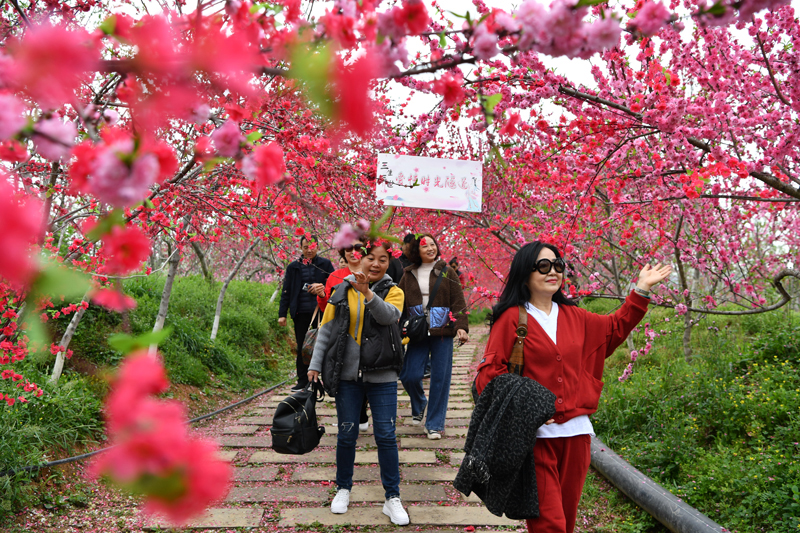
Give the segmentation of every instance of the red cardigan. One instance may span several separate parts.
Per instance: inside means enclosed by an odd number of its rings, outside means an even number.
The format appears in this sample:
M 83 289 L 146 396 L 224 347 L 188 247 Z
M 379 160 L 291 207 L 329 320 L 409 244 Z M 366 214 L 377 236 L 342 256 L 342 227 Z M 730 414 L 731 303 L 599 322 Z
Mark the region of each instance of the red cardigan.
M 317 296 L 317 302 L 321 313 L 324 313 L 328 300 L 331 296 L 332 288 L 343 282 L 345 278 L 352 274 L 348 266 L 335 271 L 328 276 L 325 286 L 325 292 L 324 296 Z
M 622 306 L 611 315 L 598 315 L 574 306 L 559 306 L 556 346 L 534 318 L 528 317 L 528 332 L 524 345 L 523 375 L 532 378 L 557 395 L 555 423 L 563 423 L 579 415 L 588 415 L 596 412 L 603 384 L 602 379 L 605 360 L 624 340 L 645 315 L 649 300 L 632 291 Z M 479 392 L 495 377 L 508 371 L 507 366 L 516 336 L 516 329 L 519 318 L 519 307 L 512 307 L 504 312 L 493 324 L 483 358 L 479 365 L 476 384 Z

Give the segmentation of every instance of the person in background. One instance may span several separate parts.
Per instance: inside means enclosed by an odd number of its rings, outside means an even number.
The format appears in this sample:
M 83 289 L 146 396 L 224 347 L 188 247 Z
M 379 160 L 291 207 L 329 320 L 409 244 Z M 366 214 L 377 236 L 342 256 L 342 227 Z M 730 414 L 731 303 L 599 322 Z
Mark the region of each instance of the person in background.
M 347 268 L 348 264 L 346 258 L 342 257 L 341 256 L 337 262 L 338 269 L 340 269 Z
M 402 364 L 398 321 L 402 311 L 404 295 L 386 273 L 390 262 L 390 244 L 384 241 L 367 246 L 361 262 L 362 270 L 355 272 L 335 288 L 326 308 L 309 367 L 308 379 L 315 382 L 321 379 L 327 392 L 335 398 L 339 431 L 337 435 L 336 462 L 336 483 L 338 490 L 331 504 L 331 513 L 346 514 L 350 502 L 358 433 L 356 426 L 364 395 L 368 397 L 372 409 L 375 441 L 377 446 L 381 480 L 385 493 L 383 512 L 395 525 L 407 525 L 410 519 L 400 500 L 399 459 L 395 426 L 397 414 L 397 377 Z
M 453 338 L 457 336 L 461 344 L 468 341 L 468 324 L 464 294 L 454 270 L 439 258 L 440 250 L 435 238 L 430 233 L 424 233 L 412 244 L 411 253 L 412 265 L 407 267 L 399 285 L 405 295 L 405 303 L 409 316 L 424 314 L 431 294 L 439 277 L 443 276 L 432 302 L 428 316 L 429 334 L 422 340 L 409 342 L 406 346 L 406 357 L 400 378 L 410 397 L 413 425 L 421 425 L 426 407 L 428 412 L 425 426 L 428 438 L 433 440 L 441 439 L 444 430 L 452 371 Z M 429 355 L 431 363 L 430 382 L 430 398 L 426 399 L 422 384 L 425 365 Z
M 324 313 L 331 295 L 334 288 L 345 280 L 348 276 L 361 271 L 361 263 L 362 257 L 365 251 L 365 243 L 360 240 L 355 240 L 347 247 L 339 249 L 340 261 L 344 260 L 345 266 L 335 271 L 328 277 L 323 295 L 317 296 L 317 303 L 321 313 Z M 364 432 L 368 431 L 369 416 L 367 411 L 368 401 L 365 395 L 363 400 L 359 423 L 359 431 Z
M 410 261 L 406 252 L 409 248 L 408 242 L 413 241 L 415 235 L 411 234 L 407 234 L 401 249 L 403 253 L 397 258 L 392 257 L 387 273 L 393 280 L 397 284 L 403 276 L 405 267 L 410 266 Z
M 590 463 L 590 442 L 594 432 L 589 416 L 597 410 L 603 384 L 601 380 L 605 361 L 625 339 L 646 314 L 651 287 L 669 277 L 671 266 L 645 265 L 639 275 L 636 285 L 620 308 L 610 315 L 598 315 L 580 308 L 562 293 L 566 263 L 555 246 L 536 241 L 522 247 L 513 258 L 505 287 L 490 317 L 490 334 L 475 383 L 479 393 L 494 377 L 508 372 L 508 365 L 517 334 L 521 305 L 533 319 L 527 319 L 528 328 L 524 343 L 522 375 L 537 381 L 555 394 L 555 417 L 538 428 L 533 449 L 540 514 L 539 518 L 526 520 L 529 533 L 573 533 L 579 501 Z
M 278 325 L 284 328 L 287 324 L 287 310 L 293 319 L 297 348 L 296 359 L 297 383 L 291 390 L 295 392 L 302 390 L 308 385 L 307 373 L 309 367 L 303 362 L 302 353 L 302 347 L 305 335 L 309 328 L 317 303 L 316 297 L 324 294 L 325 284 L 329 276 L 334 270 L 331 261 L 317 255 L 318 240 L 316 236 L 309 236 L 303 235 L 300 241 L 301 257 L 289 264 L 285 274 L 279 307 Z
M 457 257 L 452 257 L 454 258 L 451 258 L 448 264 L 456 273 L 462 286 L 464 285 L 463 274 L 459 269 L 459 265 Z
M 400 261 L 404 270 L 413 264 L 411 257 L 411 249 L 413 244 L 416 240 L 416 237 L 414 233 L 409 233 L 404 236 L 403 244 L 401 250 L 403 252 L 399 258 Z

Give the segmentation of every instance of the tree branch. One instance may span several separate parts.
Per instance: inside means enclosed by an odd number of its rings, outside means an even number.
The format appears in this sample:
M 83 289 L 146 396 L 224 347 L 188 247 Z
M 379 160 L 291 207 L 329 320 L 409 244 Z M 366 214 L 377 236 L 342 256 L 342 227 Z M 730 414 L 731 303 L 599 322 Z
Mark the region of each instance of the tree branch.
M 772 280 L 773 284 L 782 297 L 780 301 L 769 306 L 760 308 L 740 311 L 720 311 L 709 309 L 700 309 L 692 307 L 686 308 L 690 311 L 699 313 L 712 315 L 733 316 L 759 314 L 776 310 L 790 302 L 792 298 L 781 282 L 785 278 L 791 276 L 800 279 L 800 271 L 792 269 L 784 269 L 775 276 Z M 587 297 L 596 298 L 612 299 L 624 301 L 627 297 L 614 295 L 598 295 L 592 294 Z M 651 303 L 650 305 L 667 308 L 675 308 L 675 305 L 667 304 L 659 304 Z
M 621 111 L 635 118 L 640 121 L 643 121 L 643 114 L 634 112 L 627 107 L 612 101 L 578 91 L 572 88 L 564 86 L 560 86 L 558 91 L 563 94 L 591 102 L 604 105 L 611 108 Z M 800 199 L 800 189 L 792 187 L 771 174 L 754 170 L 749 172 L 749 175 L 761 181 L 770 187 L 796 199 Z M 707 153 L 711 153 L 712 149 L 708 143 L 694 137 L 687 137 L 686 141 L 693 146 Z
M 763 42 L 760 37 L 759 32 L 756 32 L 756 39 L 765 62 L 768 74 L 774 88 L 775 88 L 777 97 L 781 102 L 787 106 L 791 106 L 791 104 L 785 97 L 781 92 L 778 84 L 776 80 L 767 55 L 764 47 Z

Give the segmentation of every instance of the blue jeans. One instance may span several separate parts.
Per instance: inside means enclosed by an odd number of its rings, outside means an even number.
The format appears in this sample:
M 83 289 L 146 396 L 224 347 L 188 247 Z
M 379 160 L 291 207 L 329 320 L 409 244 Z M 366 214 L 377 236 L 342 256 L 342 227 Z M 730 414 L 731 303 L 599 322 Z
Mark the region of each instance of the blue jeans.
M 378 448 L 378 457 L 382 482 L 386 499 L 399 495 L 399 459 L 395 427 L 397 412 L 397 385 L 395 381 L 387 383 L 371 383 L 360 381 L 341 381 L 335 398 L 339 429 L 337 440 L 336 458 L 337 466 L 336 483 L 338 488 L 351 490 L 353 485 L 353 474 L 356 450 L 356 442 L 359 435 L 359 422 L 363 399 L 366 394 L 372 413 L 374 437 Z
M 410 396 L 412 415 L 418 415 L 423 413 L 427 405 L 427 415 L 425 425 L 426 430 L 440 432 L 444 430 L 452 375 L 453 337 L 430 336 L 419 342 L 413 342 L 408 344 L 403 368 L 400 375 L 403 386 Z M 426 400 L 422 384 L 428 354 L 430 354 L 431 369 L 430 386 L 430 397 Z

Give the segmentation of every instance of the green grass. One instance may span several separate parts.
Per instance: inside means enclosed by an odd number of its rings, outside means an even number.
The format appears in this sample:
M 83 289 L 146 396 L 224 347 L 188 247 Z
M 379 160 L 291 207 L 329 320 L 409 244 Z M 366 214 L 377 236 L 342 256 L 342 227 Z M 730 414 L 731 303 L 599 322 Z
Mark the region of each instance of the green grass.
M 800 315 L 783 311 L 762 315 L 730 318 L 710 317 L 703 320 L 692 330 L 693 362 L 685 363 L 682 350 L 683 320 L 664 310 L 651 310 L 645 319 L 659 333 L 649 354 L 638 359 L 633 376 L 625 382 L 617 381 L 629 359 L 627 348 L 620 348 L 608 361 L 604 378 L 605 386 L 599 410 L 592 418 L 598 437 L 639 469 L 731 531 L 753 531 L 796 532 L 800 526 L 800 424 Z M 587 305 L 591 310 L 611 310 L 607 301 L 594 300 Z M 638 350 L 646 343 L 641 331 L 633 336 Z

